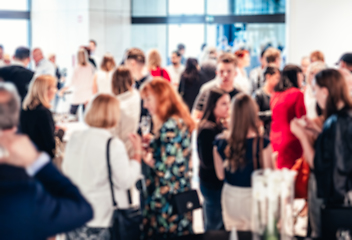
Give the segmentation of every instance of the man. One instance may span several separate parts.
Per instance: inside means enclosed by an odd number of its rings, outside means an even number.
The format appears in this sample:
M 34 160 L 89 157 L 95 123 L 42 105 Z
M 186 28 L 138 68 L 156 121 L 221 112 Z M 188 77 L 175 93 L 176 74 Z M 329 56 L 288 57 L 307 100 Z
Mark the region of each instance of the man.
M 199 93 L 195 101 L 193 108 L 192 115 L 196 120 L 200 120 L 203 116 L 204 108 L 208 98 L 210 91 L 217 88 L 225 91 L 229 93 L 232 99 L 239 92 L 234 86 L 234 81 L 237 74 L 236 67 L 237 69 L 237 61 L 236 57 L 232 54 L 228 53 L 223 53 L 219 58 L 216 72 L 218 80 L 214 86 L 204 91 Z
M 265 51 L 267 49 L 263 49 L 260 56 L 260 63 L 261 65 L 256 68 L 255 68 L 250 72 L 249 76 L 252 86 L 252 92 L 255 92 L 256 90 L 261 88 L 264 84 L 264 73 L 266 66 L 267 65 L 265 55 L 264 57 Z
M 35 63 L 36 67 L 35 74 L 38 75 L 50 75 L 55 77 L 56 76 L 55 73 L 56 70 L 54 64 L 52 64 L 49 60 L 44 58 L 42 50 L 38 48 L 35 48 L 32 52 L 32 57 Z
M 143 51 L 137 48 L 132 48 L 130 49 L 129 49 L 126 55 L 125 65 L 130 71 L 135 81 L 135 86 L 137 90 L 139 90 L 143 83 L 151 79 L 151 77 L 149 74 L 145 75 L 144 73 L 145 61 L 145 56 Z
M 88 202 L 84 199 L 76 187 L 54 167 L 49 157 L 46 153 L 39 153 L 34 147 L 27 136 L 19 135 L 15 134 L 19 118 L 20 100 L 15 88 L 11 83 L 0 83 L 0 128 L 1 132 L 0 139 L 0 221 L 0 233 L 1 239 L 8 240 L 14 239 L 19 240 L 43 240 L 60 233 L 69 231 L 82 226 L 93 217 L 93 212 L 91 207 Z M 23 172 L 24 168 L 29 176 L 27 179 L 19 177 L 18 172 Z
M 309 57 L 306 56 L 302 58 L 301 61 L 301 68 L 304 75 L 305 77 L 307 72 L 307 71 L 310 64 L 310 60 Z
M 30 62 L 30 50 L 24 47 L 20 47 L 16 49 L 13 59 L 14 60 L 11 66 L 7 66 L 0 69 L 0 79 L 6 82 L 12 82 L 16 86 L 17 90 L 20 95 L 22 102 L 27 93 L 28 86 L 34 75 L 34 72 L 26 68 Z
M 99 56 L 98 56 L 96 51 L 97 47 L 97 42 L 95 40 L 91 39 L 89 42 L 90 58 L 93 59 L 93 60 L 96 65 L 95 64 L 95 68 L 97 64 L 99 68 L 102 58 Z
M 350 71 L 351 73 L 352 71 L 352 53 L 346 53 L 342 55 L 339 61 L 339 64 L 340 68 L 344 68 Z
M 264 55 L 267 65 L 269 65 L 277 67 L 279 70 L 281 67 L 281 54 L 280 50 L 277 49 L 273 47 L 269 47 L 265 52 Z
M 180 82 L 182 73 L 184 72 L 185 68 L 181 63 L 181 55 L 178 51 L 174 51 L 173 53 L 172 51 L 171 61 L 171 65 L 166 68 L 167 71 L 170 75 L 171 79 L 171 83 L 176 90 L 177 91 L 178 91 L 178 87 Z
M 0 67 L 4 66 L 5 65 L 4 56 L 4 50 L 3 45 L 0 45 Z
M 56 55 L 52 53 L 53 54 L 50 54 L 48 58 L 51 63 L 54 64 L 55 68 L 55 75 L 57 79 L 57 89 L 59 90 L 63 87 L 65 79 L 65 76 L 61 74 L 61 73 L 58 66 L 56 64 Z M 59 99 L 59 93 L 56 93 L 55 99 L 54 102 L 54 109 L 56 112 Z
M 184 65 L 186 64 L 186 60 L 184 56 L 185 54 L 185 45 L 181 43 L 179 45 L 178 43 L 177 50 L 181 55 L 181 64 Z

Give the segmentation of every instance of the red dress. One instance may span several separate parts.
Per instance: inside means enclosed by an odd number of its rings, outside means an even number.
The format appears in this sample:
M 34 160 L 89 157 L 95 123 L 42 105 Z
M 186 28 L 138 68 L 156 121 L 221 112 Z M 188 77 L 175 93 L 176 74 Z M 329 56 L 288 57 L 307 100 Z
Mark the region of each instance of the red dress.
M 168 81 L 168 82 L 172 81 L 170 79 L 169 73 L 164 69 L 159 67 L 158 68 L 154 70 L 150 70 L 152 71 L 150 72 L 153 77 L 162 77 Z
M 296 117 L 299 118 L 305 115 L 306 111 L 304 103 L 304 94 L 298 89 L 293 87 L 283 92 L 277 92 L 272 95 L 270 103 L 270 107 L 272 112 L 272 121 L 270 137 L 271 142 L 274 152 L 278 151 L 277 167 L 278 169 L 285 168 L 291 169 L 295 163 L 295 161 L 301 157 L 303 153 L 301 145 L 299 141 L 291 132 L 290 127 L 290 121 Z

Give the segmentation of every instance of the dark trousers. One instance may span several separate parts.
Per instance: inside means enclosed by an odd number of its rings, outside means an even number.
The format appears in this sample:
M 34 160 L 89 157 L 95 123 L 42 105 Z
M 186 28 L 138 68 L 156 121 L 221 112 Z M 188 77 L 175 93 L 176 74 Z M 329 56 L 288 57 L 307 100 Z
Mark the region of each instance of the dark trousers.
M 75 115 L 76 115 L 77 111 L 79 106 L 82 105 L 83 107 L 83 113 L 85 110 L 85 105 L 83 104 L 79 104 L 81 105 L 71 105 L 70 112 L 70 114 Z
M 220 230 L 224 229 L 224 226 L 222 218 L 221 197 L 221 193 L 222 189 L 211 189 L 206 187 L 202 184 L 200 184 L 200 189 L 202 194 L 204 198 L 203 208 L 204 222 L 204 227 L 205 231 L 214 230 Z

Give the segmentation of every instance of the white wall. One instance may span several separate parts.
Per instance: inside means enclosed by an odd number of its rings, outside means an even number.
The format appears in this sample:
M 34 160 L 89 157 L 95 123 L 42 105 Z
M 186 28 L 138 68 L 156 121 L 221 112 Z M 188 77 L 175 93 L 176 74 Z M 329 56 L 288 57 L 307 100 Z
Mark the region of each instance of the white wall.
M 302 57 L 307 56 L 314 50 L 320 50 L 324 53 L 327 64 L 331 66 L 338 61 L 341 55 L 345 52 L 352 52 L 352 32 L 349 26 L 352 22 L 352 13 L 351 15 L 352 4 L 352 0 L 287 0 L 286 7 L 286 29 L 287 33 L 286 38 L 287 53 L 288 59 L 287 63 L 294 63 L 299 64 Z

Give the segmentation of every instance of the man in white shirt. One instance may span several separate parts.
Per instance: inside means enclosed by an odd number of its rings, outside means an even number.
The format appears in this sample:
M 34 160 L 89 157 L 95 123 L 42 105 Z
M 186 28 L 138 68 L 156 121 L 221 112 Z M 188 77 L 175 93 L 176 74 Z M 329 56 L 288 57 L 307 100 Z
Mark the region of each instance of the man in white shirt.
M 181 76 L 185 68 L 181 63 L 181 55 L 178 51 L 174 51 L 173 53 L 172 51 L 171 61 L 171 65 L 169 65 L 166 69 L 169 74 L 170 74 L 171 82 L 171 83 L 176 90 L 178 90 L 178 88 L 181 78 Z
M 32 52 L 32 57 L 35 63 L 36 67 L 35 71 L 35 75 L 50 75 L 55 77 L 56 68 L 55 67 L 49 60 L 44 58 L 42 50 L 39 48 L 35 48 Z

